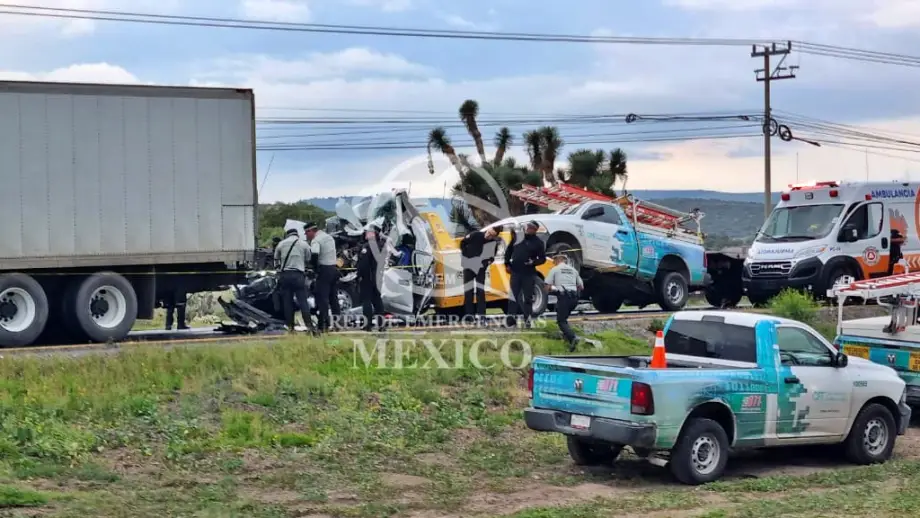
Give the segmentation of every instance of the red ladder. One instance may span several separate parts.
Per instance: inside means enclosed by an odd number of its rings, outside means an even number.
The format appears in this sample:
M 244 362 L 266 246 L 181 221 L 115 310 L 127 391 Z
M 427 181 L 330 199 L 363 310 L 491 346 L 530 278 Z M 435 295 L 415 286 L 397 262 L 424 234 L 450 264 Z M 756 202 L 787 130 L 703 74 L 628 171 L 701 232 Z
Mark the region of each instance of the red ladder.
M 904 292 L 906 288 L 914 285 L 915 290 L 920 291 L 920 272 L 894 275 L 880 278 L 863 280 L 854 282 L 846 286 L 838 288 L 832 288 L 828 290 L 829 295 L 834 296 L 850 296 L 864 298 L 868 299 L 899 294 Z

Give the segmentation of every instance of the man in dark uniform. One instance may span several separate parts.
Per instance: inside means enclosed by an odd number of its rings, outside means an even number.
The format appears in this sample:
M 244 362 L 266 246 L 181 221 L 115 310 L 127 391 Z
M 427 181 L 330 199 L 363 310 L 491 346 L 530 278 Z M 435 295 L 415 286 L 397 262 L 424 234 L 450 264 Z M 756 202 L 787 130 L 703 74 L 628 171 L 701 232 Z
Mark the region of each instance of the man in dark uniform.
M 475 315 L 480 319 L 486 314 L 486 307 L 485 276 L 495 257 L 498 240 L 498 235 L 494 228 L 490 228 L 484 231 L 480 230 L 474 231 L 463 238 L 460 242 L 464 289 L 464 315 Z M 474 309 L 474 294 L 476 299 Z
M 187 294 L 182 290 L 177 288 L 170 290 L 165 298 L 164 303 L 166 313 L 165 330 L 172 330 L 174 319 L 174 312 L 178 330 L 185 330 L 189 329 L 186 320 L 186 314 Z
M 525 233 L 522 239 L 518 240 L 516 233 L 512 229 L 512 240 L 505 252 L 505 267 L 510 274 L 509 315 L 522 315 L 524 319 L 524 324 L 530 327 L 532 319 L 534 287 L 537 276 L 536 268 L 546 262 L 544 243 L 535 235 L 539 225 L 534 221 L 529 221 L 525 227 Z
M 285 235 L 285 239 L 280 242 L 275 250 L 274 256 L 279 265 L 279 277 L 278 286 L 282 300 L 285 321 L 290 333 L 295 331 L 294 308 L 293 304 L 295 299 L 300 309 L 304 324 L 311 333 L 315 332 L 307 298 L 306 287 L 306 266 L 309 262 L 311 253 L 308 244 L 300 238 L 296 229 L 289 229 Z
M 903 258 L 903 255 L 901 251 L 901 247 L 905 241 L 904 238 L 897 229 L 891 229 L 890 234 L 890 247 L 889 262 L 887 271 L 887 275 L 889 276 L 893 275 L 895 266 L 899 260 Z
M 359 288 L 365 322 L 364 331 L 371 331 L 375 321 L 380 328 L 380 319 L 384 313 L 383 303 L 381 297 L 382 269 L 385 265 L 380 265 L 378 259 L 385 261 L 386 253 L 386 240 L 379 233 L 379 229 L 372 225 L 365 233 L 366 241 L 359 252 L 356 267 Z

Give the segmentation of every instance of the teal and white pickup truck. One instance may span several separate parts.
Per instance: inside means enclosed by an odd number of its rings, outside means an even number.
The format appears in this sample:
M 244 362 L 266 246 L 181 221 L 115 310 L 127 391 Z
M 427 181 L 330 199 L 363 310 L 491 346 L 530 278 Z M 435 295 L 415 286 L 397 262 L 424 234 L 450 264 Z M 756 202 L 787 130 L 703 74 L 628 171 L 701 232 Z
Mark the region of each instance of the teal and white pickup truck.
M 891 457 L 897 435 L 904 435 L 912 412 L 905 402 L 905 383 L 891 368 L 840 353 L 818 333 L 801 322 L 760 314 L 714 311 L 675 312 L 664 328 L 667 369 L 649 369 L 650 356 L 601 356 L 535 357 L 530 371 L 531 407 L 525 410 L 526 425 L 533 430 L 567 434 L 569 454 L 578 465 L 595 465 L 613 462 L 625 446 L 659 466 L 667 465 L 678 480 L 687 484 L 702 484 L 722 477 L 730 450 L 794 445 L 843 443 L 848 460 L 861 464 L 884 462 Z

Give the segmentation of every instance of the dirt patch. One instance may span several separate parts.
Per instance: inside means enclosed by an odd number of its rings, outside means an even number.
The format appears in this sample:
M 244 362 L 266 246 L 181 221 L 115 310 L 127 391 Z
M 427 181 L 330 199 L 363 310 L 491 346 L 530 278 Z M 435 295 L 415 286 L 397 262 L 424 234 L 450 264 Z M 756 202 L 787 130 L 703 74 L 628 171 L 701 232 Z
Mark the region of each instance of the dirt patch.
M 409 488 L 414 488 L 427 485 L 431 482 L 426 478 L 417 476 L 393 473 L 382 473 L 381 475 L 382 483 L 388 487 L 404 489 Z
M 431 466 L 436 466 L 447 467 L 455 465 L 456 461 L 447 455 L 438 453 L 427 453 L 423 454 L 420 454 L 415 457 L 417 461 L 424 465 Z
M 113 472 L 123 476 L 125 475 L 130 476 L 149 475 L 164 471 L 164 466 L 156 460 L 155 456 L 145 456 L 135 451 L 125 448 L 119 448 L 121 449 L 107 450 L 103 452 L 97 457 L 102 465 Z
M 562 506 L 590 500 L 600 497 L 610 498 L 637 492 L 632 488 L 620 488 L 611 484 L 587 483 L 572 487 L 563 487 L 540 484 L 536 484 L 524 491 L 509 493 L 495 493 L 487 492 L 474 495 L 463 508 L 472 513 L 496 516 L 511 514 L 535 507 L 543 507 Z
M 256 501 L 268 505 L 287 505 L 301 501 L 303 498 L 301 494 L 297 492 L 284 490 L 247 490 L 242 493 L 243 497 L 249 500 Z

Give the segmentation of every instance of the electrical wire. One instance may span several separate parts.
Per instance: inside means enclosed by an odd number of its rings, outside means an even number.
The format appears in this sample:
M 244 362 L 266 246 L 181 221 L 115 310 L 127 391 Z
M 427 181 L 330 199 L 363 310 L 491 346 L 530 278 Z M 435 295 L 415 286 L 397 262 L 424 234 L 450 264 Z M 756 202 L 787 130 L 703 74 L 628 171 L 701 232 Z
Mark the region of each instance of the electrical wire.
M 314 24 L 233 18 L 159 14 L 123 11 L 47 7 L 0 3 L 0 14 L 50 18 L 92 20 L 167 25 L 314 33 L 437 38 L 448 39 L 487 40 L 535 42 L 660 45 L 679 46 L 744 46 L 788 43 L 783 40 L 727 38 L 590 36 L 586 35 L 479 31 L 445 30 L 330 24 Z M 920 67 L 920 56 L 868 50 L 796 40 L 787 40 L 800 53 L 850 60 L 915 67 Z

